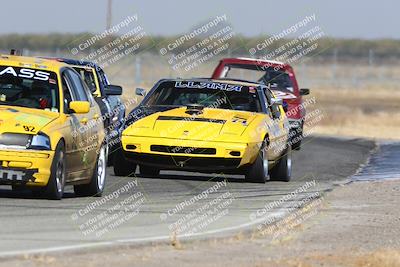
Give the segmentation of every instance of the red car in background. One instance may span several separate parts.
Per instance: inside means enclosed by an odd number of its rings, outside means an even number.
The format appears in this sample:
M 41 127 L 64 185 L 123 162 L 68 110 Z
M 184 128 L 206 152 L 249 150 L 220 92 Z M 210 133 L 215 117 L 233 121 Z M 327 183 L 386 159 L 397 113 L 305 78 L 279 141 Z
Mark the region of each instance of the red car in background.
M 301 146 L 301 141 L 303 138 L 303 128 L 305 116 L 305 110 L 302 106 L 303 101 L 302 98 L 303 95 L 308 95 L 310 91 L 309 89 L 299 89 L 295 74 L 293 68 L 289 65 L 281 62 L 249 58 L 226 58 L 221 60 L 219 64 L 214 71 L 212 78 L 217 79 L 230 78 L 256 82 L 265 84 L 270 86 L 270 89 L 274 91 L 275 96 L 283 100 L 285 108 L 290 125 L 290 141 L 293 149 L 299 150 Z

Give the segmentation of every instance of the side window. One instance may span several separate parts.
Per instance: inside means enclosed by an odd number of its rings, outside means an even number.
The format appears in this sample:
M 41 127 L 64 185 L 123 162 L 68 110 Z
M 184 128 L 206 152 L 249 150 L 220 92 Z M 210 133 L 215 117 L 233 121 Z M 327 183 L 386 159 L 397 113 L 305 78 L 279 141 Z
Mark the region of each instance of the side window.
M 71 70 L 67 70 L 68 75 L 72 84 L 73 95 L 74 93 L 77 101 L 89 101 L 88 94 L 87 94 L 85 85 L 79 75 L 75 72 Z
M 64 98 L 64 113 L 68 113 L 69 105 L 69 103 L 75 99 L 73 95 L 73 91 L 71 89 L 70 80 L 69 82 L 68 75 L 67 77 L 65 70 L 62 74 L 62 86 Z
M 104 85 L 110 85 L 110 83 L 106 75 L 103 70 L 99 70 L 98 73 L 99 73 L 99 77 Z
M 92 69 L 88 69 L 76 67 L 77 68 L 74 68 L 78 73 L 91 92 L 92 93 L 94 93 L 95 92 L 97 88 L 96 87 L 94 70 Z

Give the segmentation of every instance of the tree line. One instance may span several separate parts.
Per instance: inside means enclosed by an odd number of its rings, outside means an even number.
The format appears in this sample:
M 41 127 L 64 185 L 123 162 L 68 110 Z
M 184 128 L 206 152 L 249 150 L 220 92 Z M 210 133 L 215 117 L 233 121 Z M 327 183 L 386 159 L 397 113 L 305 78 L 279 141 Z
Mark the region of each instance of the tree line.
M 397 59 L 400 55 L 400 40 L 390 39 L 369 40 L 359 39 L 342 39 L 328 38 L 324 37 L 316 41 L 320 48 L 317 57 L 324 58 L 332 58 L 333 56 L 341 58 L 373 58 L 378 60 L 387 59 Z M 0 35 L 0 49 L 3 53 L 11 49 L 21 49 L 39 52 L 69 51 L 72 47 L 76 47 L 79 43 L 96 36 L 91 33 L 68 34 L 52 33 L 50 34 L 14 34 Z M 263 42 L 267 37 L 245 37 L 237 35 L 229 40 L 230 48 L 227 52 L 231 55 L 245 55 L 249 53 L 249 48 L 254 47 L 258 44 Z M 146 36 L 140 40 L 142 46 L 146 47 L 146 52 L 159 53 L 161 47 L 174 42 L 179 36 L 164 37 L 162 36 Z M 116 39 L 118 36 L 109 36 L 107 38 L 97 39 L 91 46 L 92 51 L 98 49 L 108 44 L 112 39 Z M 185 42 L 177 48 L 175 52 L 184 51 L 202 40 L 194 38 Z M 273 50 L 283 45 L 292 39 L 282 39 L 276 41 L 268 46 L 268 49 Z

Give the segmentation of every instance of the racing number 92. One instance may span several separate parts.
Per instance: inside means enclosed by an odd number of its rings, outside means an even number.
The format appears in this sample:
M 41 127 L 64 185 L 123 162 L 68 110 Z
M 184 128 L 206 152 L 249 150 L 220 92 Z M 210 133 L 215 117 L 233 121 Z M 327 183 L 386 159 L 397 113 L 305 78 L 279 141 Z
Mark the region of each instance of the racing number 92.
M 36 127 L 30 126 L 28 126 L 24 125 L 23 127 L 25 131 L 30 132 L 34 132 L 35 128 Z

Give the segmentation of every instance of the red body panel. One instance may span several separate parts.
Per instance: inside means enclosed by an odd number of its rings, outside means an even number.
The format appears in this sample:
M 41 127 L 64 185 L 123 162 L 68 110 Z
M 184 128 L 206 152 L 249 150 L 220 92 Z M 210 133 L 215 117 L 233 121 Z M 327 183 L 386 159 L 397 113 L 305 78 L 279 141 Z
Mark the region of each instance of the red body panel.
M 305 110 L 301 106 L 302 102 L 302 98 L 293 68 L 288 64 L 272 61 L 258 59 L 242 58 L 226 58 L 222 59 L 214 71 L 212 77 L 213 79 L 224 78 L 224 70 L 226 65 L 237 64 L 244 65 L 248 65 L 266 68 L 268 67 L 273 68 L 284 71 L 288 74 L 290 78 L 293 85 L 293 92 L 290 96 L 285 93 L 277 91 L 278 97 L 283 99 L 288 105 L 288 118 L 297 120 L 304 119 L 305 114 Z

